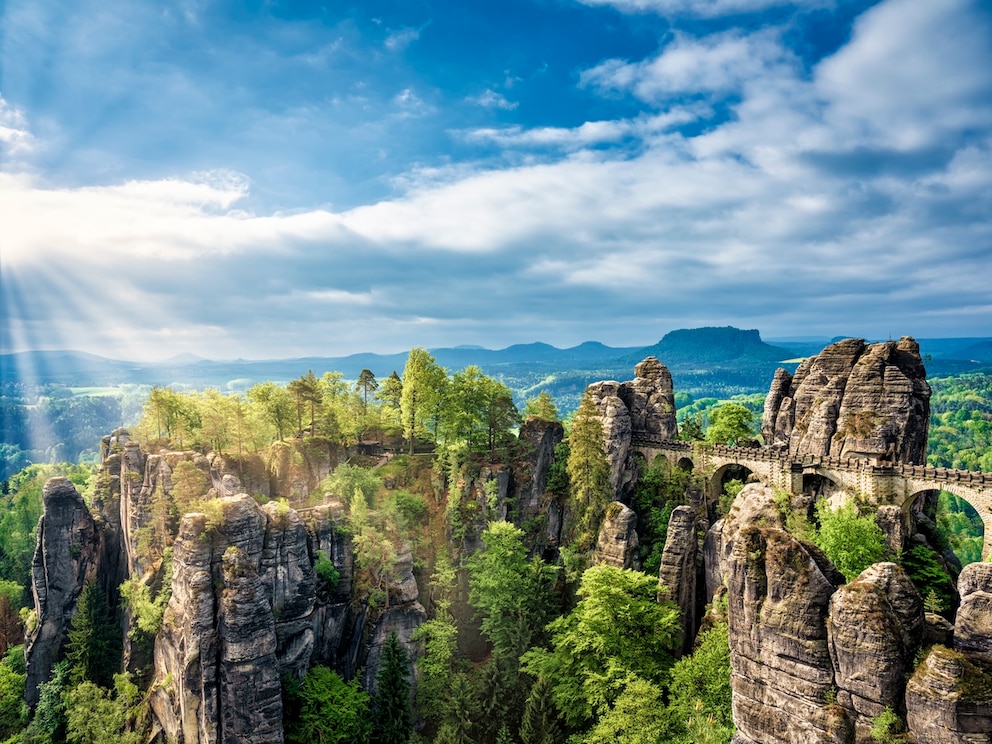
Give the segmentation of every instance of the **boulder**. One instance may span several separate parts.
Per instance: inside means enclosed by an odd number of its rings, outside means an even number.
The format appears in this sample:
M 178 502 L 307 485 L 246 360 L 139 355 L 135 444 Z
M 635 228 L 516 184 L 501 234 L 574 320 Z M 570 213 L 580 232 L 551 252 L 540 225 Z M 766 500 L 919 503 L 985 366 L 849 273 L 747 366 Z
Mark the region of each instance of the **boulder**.
M 908 681 L 905 694 L 907 725 L 916 744 L 988 744 L 992 740 L 992 676 L 961 653 L 935 644 Z
M 682 628 L 682 654 L 690 653 L 699 624 L 700 610 L 699 593 L 697 588 L 700 584 L 696 512 L 693 507 L 683 505 L 675 508 L 670 516 L 667 534 L 659 571 L 659 584 L 667 589 L 669 598 L 679 606 Z
M 958 589 L 961 599 L 955 620 L 954 639 L 954 648 L 972 659 L 983 663 L 992 668 L 992 563 L 971 563 L 964 567 L 958 581 Z

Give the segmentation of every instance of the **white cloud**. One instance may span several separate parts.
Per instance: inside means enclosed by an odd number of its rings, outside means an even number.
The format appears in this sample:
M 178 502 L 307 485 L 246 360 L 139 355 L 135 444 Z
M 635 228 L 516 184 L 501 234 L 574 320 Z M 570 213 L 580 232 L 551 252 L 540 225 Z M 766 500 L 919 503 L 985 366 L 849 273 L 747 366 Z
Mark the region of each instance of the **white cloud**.
M 398 115 L 403 118 L 418 117 L 429 115 L 434 112 L 434 108 L 429 104 L 423 100 L 410 88 L 406 88 L 395 95 L 392 100 L 393 105 L 398 109 Z
M 28 128 L 26 118 L 22 111 L 8 103 L 4 98 L 0 95 L 0 152 L 10 156 L 19 156 L 31 152 L 34 148 L 36 143 Z
M 624 12 L 651 12 L 668 16 L 685 15 L 704 17 L 715 17 L 745 13 L 758 12 L 777 7 L 788 6 L 807 8 L 829 7 L 834 4 L 834 0 L 578 0 L 584 4 L 592 6 L 612 6 Z
M 471 97 L 468 100 L 485 108 L 492 108 L 505 110 L 509 111 L 517 108 L 519 104 L 516 102 L 511 102 L 501 94 L 490 89 L 486 89 L 485 91 L 477 96 Z
M 641 100 L 651 103 L 659 101 L 672 94 L 688 94 L 693 95 L 734 93 L 753 81 L 792 75 L 795 59 L 782 45 L 775 31 L 765 31 L 749 34 L 737 30 L 698 39 L 677 32 L 672 42 L 666 45 L 656 57 L 640 62 L 631 63 L 615 59 L 608 60 L 582 73 L 580 83 L 607 91 L 629 92 Z
M 387 49 L 394 52 L 404 52 L 414 41 L 418 40 L 421 32 L 421 28 L 403 28 L 398 30 L 391 30 L 388 34 L 384 44 Z

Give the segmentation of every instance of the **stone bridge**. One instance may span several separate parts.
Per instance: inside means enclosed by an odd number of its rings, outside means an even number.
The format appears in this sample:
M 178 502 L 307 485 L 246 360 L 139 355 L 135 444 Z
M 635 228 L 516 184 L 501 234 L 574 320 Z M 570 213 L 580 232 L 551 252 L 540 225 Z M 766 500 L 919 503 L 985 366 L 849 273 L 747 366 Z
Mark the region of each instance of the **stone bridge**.
M 820 478 L 840 490 L 864 495 L 876 505 L 895 504 L 908 513 L 917 498 L 928 492 L 946 490 L 967 501 L 980 516 L 984 525 L 983 559 L 992 554 L 992 474 L 988 473 L 892 463 L 873 459 L 846 459 L 812 456 L 795 459 L 783 450 L 759 447 L 737 447 L 671 440 L 641 438 L 632 441 L 632 449 L 642 454 L 650 464 L 659 455 L 664 456 L 671 467 L 690 469 L 701 478 L 706 498 L 718 498 L 723 488 L 724 477 L 729 469 L 737 466 L 745 468 L 763 483 L 799 495 L 808 484 Z

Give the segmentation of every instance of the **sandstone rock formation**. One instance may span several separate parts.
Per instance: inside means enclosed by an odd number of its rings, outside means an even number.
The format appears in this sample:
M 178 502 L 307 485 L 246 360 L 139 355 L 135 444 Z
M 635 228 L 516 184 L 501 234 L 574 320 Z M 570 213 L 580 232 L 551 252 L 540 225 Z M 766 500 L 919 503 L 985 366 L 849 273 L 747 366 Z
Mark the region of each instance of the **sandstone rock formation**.
M 696 509 L 690 506 L 684 505 L 675 508 L 670 516 L 667 534 L 659 571 L 659 584 L 667 589 L 669 598 L 679 606 L 683 631 L 682 654 L 691 652 L 693 640 L 698 629 L 701 610 L 700 594 L 699 590 L 701 582 L 697 532 Z
M 844 579 L 820 552 L 779 529 L 753 526 L 742 529 L 735 537 L 728 568 L 728 615 L 730 634 L 734 720 L 738 731 L 735 741 L 741 744 L 789 744 L 848 741 L 849 729 L 842 711 L 827 704 L 834 680 L 827 639 L 826 620 L 830 597 Z
M 868 568 L 854 581 L 838 589 L 831 597 L 827 624 L 830 654 L 834 669 L 838 704 L 845 709 L 848 719 L 853 722 L 856 741 L 871 741 L 872 720 L 885 710 L 902 711 L 905 684 L 924 634 L 922 601 L 908 576 L 895 563 L 879 563 Z
M 607 506 L 604 520 L 599 531 L 597 543 L 591 558 L 592 564 L 604 564 L 623 569 L 633 568 L 640 569 L 640 563 L 638 551 L 639 543 L 636 531 L 637 515 L 633 510 L 620 502 L 614 501 Z
M 100 533 L 82 497 L 68 478 L 58 477 L 49 480 L 44 487 L 42 496 L 44 511 L 37 528 L 37 542 L 32 567 L 32 586 L 37 624 L 27 632 L 25 652 L 27 662 L 26 701 L 31 707 L 37 704 L 40 684 L 48 681 L 65 637 L 80 594 L 86 581 L 97 581 L 101 556 L 104 550 Z
M 992 675 L 963 654 L 935 644 L 907 683 L 906 696 L 906 708 L 907 724 L 916 744 L 988 744 L 992 739 Z
M 985 665 L 992 671 L 992 563 L 971 563 L 962 570 L 958 582 L 958 589 L 961 599 L 955 620 L 954 649 Z
M 927 442 L 930 391 L 917 342 L 905 336 L 900 341 L 868 344 L 859 339 L 848 339 L 829 346 L 819 354 L 804 361 L 793 376 L 781 369 L 777 372 L 766 400 L 762 423 L 762 433 L 766 445 L 785 447 L 794 458 L 808 455 L 847 458 L 871 458 L 917 464 L 924 462 Z
M 610 465 L 610 479 L 615 497 L 624 500 L 629 496 L 637 475 L 631 452 L 632 442 L 641 439 L 668 439 L 677 437 L 676 415 L 671 375 L 666 367 L 653 357 L 648 357 L 635 367 L 635 379 L 627 382 L 603 381 L 589 385 L 586 391 L 598 409 L 604 431 L 604 450 Z
M 272 597 L 260 579 L 268 518 L 251 497 L 243 495 L 219 499 L 217 515 L 195 513 L 184 516 L 174 546 L 174 567 L 172 593 L 155 646 L 156 682 L 150 703 L 166 735 L 186 744 L 243 741 L 282 742 L 282 704 L 279 678 L 282 670 L 277 663 L 277 640 Z

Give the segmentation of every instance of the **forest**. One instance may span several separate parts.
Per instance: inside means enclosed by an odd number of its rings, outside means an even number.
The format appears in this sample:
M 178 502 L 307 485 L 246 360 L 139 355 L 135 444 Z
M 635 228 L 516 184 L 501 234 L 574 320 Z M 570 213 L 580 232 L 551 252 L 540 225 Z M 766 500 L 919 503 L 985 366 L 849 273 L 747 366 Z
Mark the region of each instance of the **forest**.
M 323 665 L 283 682 L 285 736 L 288 742 L 466 742 L 540 744 L 627 742 L 725 743 L 731 741 L 730 668 L 725 605 L 709 605 L 693 649 L 684 654 L 678 607 L 658 587 L 658 570 L 672 510 L 688 500 L 692 474 L 645 462 L 631 502 L 638 516 L 640 570 L 592 564 L 590 556 L 610 500 L 603 431 L 588 395 L 564 417 L 546 389 L 518 404 L 509 386 L 472 365 L 450 374 L 425 349 L 414 348 L 401 372 L 379 379 L 366 368 L 353 381 L 336 372 L 306 372 L 284 385 L 265 381 L 240 392 L 153 387 L 139 399 L 130 435 L 152 452 L 162 448 L 222 453 L 232 462 L 245 462 L 291 441 L 333 449 L 345 459 L 313 493 L 340 495 L 355 552 L 354 596 L 373 612 L 389 604 L 389 589 L 403 544 L 413 546 L 414 568 L 430 617 L 416 632 L 421 646 L 414 700 L 406 650 L 391 636 L 371 695 L 359 682 Z M 136 617 L 135 637 L 152 638 L 160 627 L 170 585 L 166 577 L 155 591 L 139 581 L 125 582 L 111 598 L 91 584 L 84 589 L 59 663 L 33 711 L 24 706 L 24 630 L 34 622 L 29 582 L 43 484 L 52 475 L 66 475 L 92 505 L 99 479 L 95 451 L 104 430 L 80 428 L 60 442 L 61 421 L 78 417 L 107 424 L 120 418 L 120 401 L 53 395 L 36 397 L 31 415 L 49 422 L 51 456 L 84 452 L 71 463 L 22 465 L 11 448 L 0 508 L 0 742 L 141 742 L 149 733 L 147 670 L 122 668 L 119 615 L 124 606 Z M 546 490 L 568 506 L 561 544 L 552 554 L 534 549 L 543 525 L 463 497 L 455 483 L 521 457 L 520 426 L 535 420 L 564 425 L 565 437 L 556 450 Z M 992 376 L 973 374 L 932 379 L 929 464 L 992 471 Z M 884 555 L 884 537 L 875 522 L 852 505 L 835 510 L 821 503 L 812 519 L 783 505 L 790 529 L 822 549 L 849 580 Z M 724 399 L 676 395 L 682 438 L 739 444 L 756 438 L 764 394 L 741 394 Z M 211 511 L 204 472 L 184 462 L 173 471 L 173 494 L 159 525 L 140 537 L 166 568 L 177 519 L 186 511 Z M 981 522 L 963 501 L 941 492 L 935 519 L 941 535 L 962 564 L 981 559 Z M 951 579 L 930 552 L 915 548 L 899 559 L 934 612 L 953 610 Z M 328 556 L 320 555 L 314 568 L 325 590 L 333 592 L 340 576 Z M 717 516 L 727 512 L 744 483 L 727 481 Z M 889 734 L 880 720 L 879 741 Z

